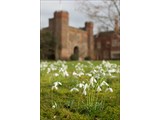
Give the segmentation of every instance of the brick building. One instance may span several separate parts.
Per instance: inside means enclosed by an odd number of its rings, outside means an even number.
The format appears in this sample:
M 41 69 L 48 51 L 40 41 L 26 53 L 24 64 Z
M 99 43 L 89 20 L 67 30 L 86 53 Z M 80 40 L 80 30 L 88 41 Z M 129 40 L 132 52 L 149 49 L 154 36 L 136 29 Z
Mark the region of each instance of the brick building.
M 71 55 L 77 53 L 79 54 L 79 59 L 85 60 L 84 59 L 85 57 L 89 57 L 94 60 L 103 60 L 120 59 L 120 31 L 119 26 L 117 21 L 115 19 L 115 27 L 114 31 L 101 32 L 97 35 L 93 35 L 93 23 L 91 22 L 85 22 L 85 27 L 81 28 L 77 28 L 70 26 L 69 25 L 69 16 L 68 12 L 64 11 L 56 11 L 53 16 L 54 17 L 49 19 L 49 26 L 47 27 L 42 29 L 41 32 L 49 31 L 53 34 L 54 38 L 58 41 L 54 51 L 53 54 L 53 58 L 63 60 L 69 60 Z
M 120 39 L 119 35 L 116 35 L 118 34 L 114 32 L 116 31 L 110 31 L 106 32 L 102 32 L 98 34 L 98 37 L 97 35 L 93 38 L 95 38 L 95 59 L 100 60 L 107 60 L 116 59 L 120 59 Z
M 111 31 L 101 32 L 97 35 L 94 36 L 95 42 L 95 59 L 98 60 L 112 60 L 116 59 L 119 60 L 120 58 L 120 28 L 118 24 L 118 22 L 115 18 L 115 26 L 114 31 Z
M 46 28 L 44 28 L 40 31 L 49 31 L 53 34 L 54 38 L 58 41 L 58 43 L 54 52 L 55 59 L 68 60 L 69 60 L 71 55 L 78 51 L 79 57 L 80 59 L 84 59 L 85 57 L 90 56 L 93 60 L 94 58 L 94 47 L 93 28 L 93 23 L 91 22 L 86 22 L 84 28 L 78 28 L 80 29 L 70 26 L 69 25 L 69 16 L 68 12 L 64 11 L 56 11 L 54 14 L 53 18 L 50 18 L 49 21 L 49 26 Z

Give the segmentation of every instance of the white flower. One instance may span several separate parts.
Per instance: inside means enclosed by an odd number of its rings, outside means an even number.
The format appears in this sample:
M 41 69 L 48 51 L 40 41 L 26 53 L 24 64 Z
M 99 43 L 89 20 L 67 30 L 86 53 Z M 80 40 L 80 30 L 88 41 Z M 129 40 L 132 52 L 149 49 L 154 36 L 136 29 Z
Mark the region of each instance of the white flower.
M 92 74 L 88 73 L 85 74 L 90 77 L 92 76 Z
M 85 86 L 84 85 L 83 83 L 79 83 L 81 84 L 77 84 L 77 87 L 81 88 Z
M 104 91 L 108 92 L 107 91 L 113 92 L 113 89 L 111 88 L 108 88 Z
M 57 81 L 58 82 L 54 82 L 54 84 L 55 86 L 62 85 L 62 83 Z
M 55 101 L 54 103 L 56 104 L 52 105 L 52 107 L 53 109 L 57 107 L 57 103 Z
M 85 74 L 83 72 L 82 73 L 81 71 L 78 75 L 79 77 Z
M 111 69 L 107 71 L 110 73 L 115 73 L 116 71 L 116 69 Z
M 77 73 L 75 72 L 72 73 L 73 76 L 77 76 Z
M 80 73 L 73 72 L 72 75 L 76 76 L 80 76 L 79 77 L 81 76 L 85 74 L 82 72 L 78 72 Z
M 90 84 L 93 88 L 94 86 L 94 82 L 97 83 L 96 79 L 93 77 L 91 77 L 90 80 Z
M 52 107 L 53 109 L 57 107 L 55 106 L 54 104 Z
M 57 90 L 59 88 L 56 86 L 52 86 L 51 90 L 52 88 L 52 90 L 55 89 Z
M 78 91 L 80 90 L 76 88 L 72 88 L 70 91 L 70 92 L 75 91 L 79 92 Z
M 110 62 L 108 60 L 105 64 L 106 68 L 110 68 L 111 66 Z
M 51 69 L 49 67 L 47 70 L 47 74 L 50 73 Z
M 87 93 L 85 89 L 84 89 L 82 94 L 87 95 Z
M 85 90 L 89 87 L 87 83 L 86 83 L 83 88 L 85 89 L 83 90 Z
M 102 90 L 100 87 L 100 86 L 97 87 L 97 92 L 103 91 Z
M 63 72 L 64 76 L 69 76 L 68 72 L 66 71 Z
M 109 86 L 108 83 L 104 82 L 106 81 L 101 81 L 103 82 L 99 85 L 102 86 L 104 85 Z
M 57 73 L 55 73 L 54 76 L 56 76 L 56 77 L 60 75 Z
M 51 89 L 53 90 L 54 89 L 58 90 L 56 89 L 58 89 L 58 85 L 62 85 L 62 83 L 57 81 L 58 82 L 54 82 L 54 87 L 53 85 Z

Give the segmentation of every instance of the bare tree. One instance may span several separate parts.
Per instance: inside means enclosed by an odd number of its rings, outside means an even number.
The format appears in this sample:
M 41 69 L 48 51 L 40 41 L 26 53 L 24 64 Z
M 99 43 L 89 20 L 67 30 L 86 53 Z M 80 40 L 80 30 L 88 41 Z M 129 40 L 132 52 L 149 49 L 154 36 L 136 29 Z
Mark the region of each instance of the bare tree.
M 96 0 L 98 1 L 94 0 L 76 0 L 79 1 L 80 8 L 79 6 L 78 10 L 86 14 L 89 18 L 93 19 L 95 23 L 98 28 L 98 32 L 99 31 L 114 30 L 115 28 L 115 22 L 118 26 L 119 28 L 120 18 L 120 0 Z

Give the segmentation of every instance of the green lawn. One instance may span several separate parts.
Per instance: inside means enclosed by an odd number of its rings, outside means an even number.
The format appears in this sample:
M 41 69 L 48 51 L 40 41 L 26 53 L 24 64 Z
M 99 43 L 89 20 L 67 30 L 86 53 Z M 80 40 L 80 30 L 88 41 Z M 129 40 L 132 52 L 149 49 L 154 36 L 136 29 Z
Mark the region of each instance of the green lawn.
M 120 76 L 119 69 L 120 61 L 83 61 L 82 62 L 76 61 L 70 61 L 66 62 L 60 61 L 50 61 L 46 62 L 41 60 L 40 83 L 40 116 L 41 120 L 120 120 Z

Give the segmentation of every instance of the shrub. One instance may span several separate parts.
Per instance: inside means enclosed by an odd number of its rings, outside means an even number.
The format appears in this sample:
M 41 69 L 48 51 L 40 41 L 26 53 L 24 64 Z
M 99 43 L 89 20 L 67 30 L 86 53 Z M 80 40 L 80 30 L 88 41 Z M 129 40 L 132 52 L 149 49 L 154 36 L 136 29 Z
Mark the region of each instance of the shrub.
M 79 56 L 77 54 L 73 54 L 70 56 L 70 60 L 79 60 Z
M 89 56 L 87 56 L 83 59 L 87 60 L 91 60 L 91 57 Z

